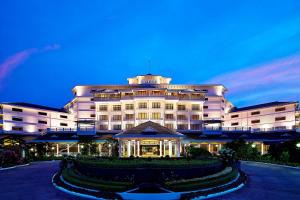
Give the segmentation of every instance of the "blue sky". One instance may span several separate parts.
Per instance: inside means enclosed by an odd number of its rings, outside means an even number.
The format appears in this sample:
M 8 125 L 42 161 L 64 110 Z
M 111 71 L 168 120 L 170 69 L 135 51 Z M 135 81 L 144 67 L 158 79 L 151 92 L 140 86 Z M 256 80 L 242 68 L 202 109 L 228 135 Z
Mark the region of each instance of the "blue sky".
M 98 1 L 63 1 L 59 0 L 27 1 L 11 1 L 0 1 L 0 101 L 21 101 L 59 107 L 62 106 L 72 98 L 71 90 L 75 85 L 98 84 L 126 84 L 126 78 L 140 74 L 148 73 L 149 60 L 151 60 L 151 73 L 172 77 L 174 83 L 222 83 L 229 89 L 227 96 L 236 106 L 241 106 L 272 101 L 289 101 L 300 100 L 300 1 L 252 0 L 246 1 L 190 1 L 164 0 Z

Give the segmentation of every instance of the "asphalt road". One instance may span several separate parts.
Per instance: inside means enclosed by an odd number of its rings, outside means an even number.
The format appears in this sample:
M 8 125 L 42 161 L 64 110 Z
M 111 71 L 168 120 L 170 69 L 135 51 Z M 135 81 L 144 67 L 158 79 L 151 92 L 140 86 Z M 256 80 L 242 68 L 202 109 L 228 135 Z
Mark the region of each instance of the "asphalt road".
M 249 180 L 246 186 L 235 192 L 218 198 L 214 198 L 214 200 L 258 200 L 285 200 L 294 199 L 292 200 L 300 199 L 300 170 L 270 165 L 260 164 L 250 162 L 242 164 L 242 169 L 247 173 Z M 52 185 L 51 181 L 52 175 L 58 170 L 58 162 L 41 162 L 39 163 L 34 163 L 28 166 L 4 171 L 0 171 L 0 200 L 56 200 L 83 199 L 65 193 L 55 189 Z

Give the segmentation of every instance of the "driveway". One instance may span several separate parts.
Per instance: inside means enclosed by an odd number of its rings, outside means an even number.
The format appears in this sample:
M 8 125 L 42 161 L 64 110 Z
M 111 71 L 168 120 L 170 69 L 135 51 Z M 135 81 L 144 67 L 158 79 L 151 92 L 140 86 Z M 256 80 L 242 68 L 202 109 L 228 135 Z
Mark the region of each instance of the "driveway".
M 261 164 L 250 162 L 242 163 L 243 170 L 247 173 L 249 180 L 246 186 L 236 192 L 214 199 L 223 200 L 269 200 L 300 199 L 300 170 L 277 166 Z M 58 170 L 58 161 L 44 162 L 34 163 L 28 166 L 4 171 L 0 171 L 0 199 L 7 200 L 58 200 L 83 199 L 65 193 L 55 189 L 52 185 L 51 181 L 52 175 Z

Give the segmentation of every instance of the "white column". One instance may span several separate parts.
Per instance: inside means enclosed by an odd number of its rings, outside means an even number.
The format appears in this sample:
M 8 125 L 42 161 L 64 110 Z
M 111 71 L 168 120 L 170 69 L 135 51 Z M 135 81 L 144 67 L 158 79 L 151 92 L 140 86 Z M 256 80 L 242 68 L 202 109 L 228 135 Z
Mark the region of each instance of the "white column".
M 160 158 L 162 155 L 162 141 L 160 141 Z
M 261 146 L 261 155 L 264 155 L 264 145 L 262 141 Z
M 171 158 L 172 154 L 172 143 L 173 142 L 169 141 L 169 155 Z
M 163 156 L 166 156 L 166 149 L 165 146 L 166 148 L 165 141 L 163 141 L 163 142 L 163 146 L 164 152 Z
M 99 156 L 103 155 L 102 154 L 102 146 L 99 142 L 98 146 Z
M 78 145 L 78 155 L 80 152 L 80 145 L 78 143 L 77 147 Z
M 177 157 L 180 157 L 180 148 L 181 144 L 180 146 L 180 141 L 177 141 L 177 149 L 176 147 L 177 151 Z
M 133 140 L 133 155 L 135 158 L 136 154 L 136 142 L 137 141 Z
M 56 154 L 58 157 L 59 153 L 59 144 L 57 142 L 56 147 Z
M 118 149 L 119 157 L 122 157 L 122 141 L 118 140 Z
M 137 156 L 140 156 L 140 141 L 137 141 Z
M 70 146 L 71 145 L 67 144 L 67 155 L 71 154 L 70 153 Z
M 128 141 L 127 144 L 127 152 L 129 158 L 131 155 L 131 141 Z
M 211 154 L 211 144 L 209 142 L 208 146 L 208 150 Z

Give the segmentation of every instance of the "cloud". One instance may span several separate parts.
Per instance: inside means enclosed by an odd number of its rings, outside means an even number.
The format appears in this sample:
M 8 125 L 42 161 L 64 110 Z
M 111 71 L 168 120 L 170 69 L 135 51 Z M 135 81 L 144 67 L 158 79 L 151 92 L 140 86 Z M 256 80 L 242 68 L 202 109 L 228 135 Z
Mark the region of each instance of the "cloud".
M 262 102 L 265 100 L 270 100 L 270 96 L 280 99 L 272 99 L 274 100 L 287 99 L 288 95 L 297 96 L 300 98 L 299 84 L 300 86 L 300 54 L 290 56 L 276 60 L 272 62 L 250 67 L 240 70 L 218 76 L 208 81 L 210 83 L 219 83 L 223 84 L 227 87 L 229 91 L 228 93 L 230 97 L 236 98 L 237 102 L 241 102 L 247 99 L 252 100 L 258 102 Z
M 26 49 L 22 51 L 18 52 L 11 56 L 7 58 L 4 62 L 0 63 L 0 82 L 6 77 L 7 77 L 9 73 L 10 73 L 19 66 L 23 63 L 30 57 L 35 54 L 49 51 L 58 50 L 60 47 L 60 45 L 56 44 L 52 44 L 54 45 L 50 45 L 40 48 L 34 48 Z

